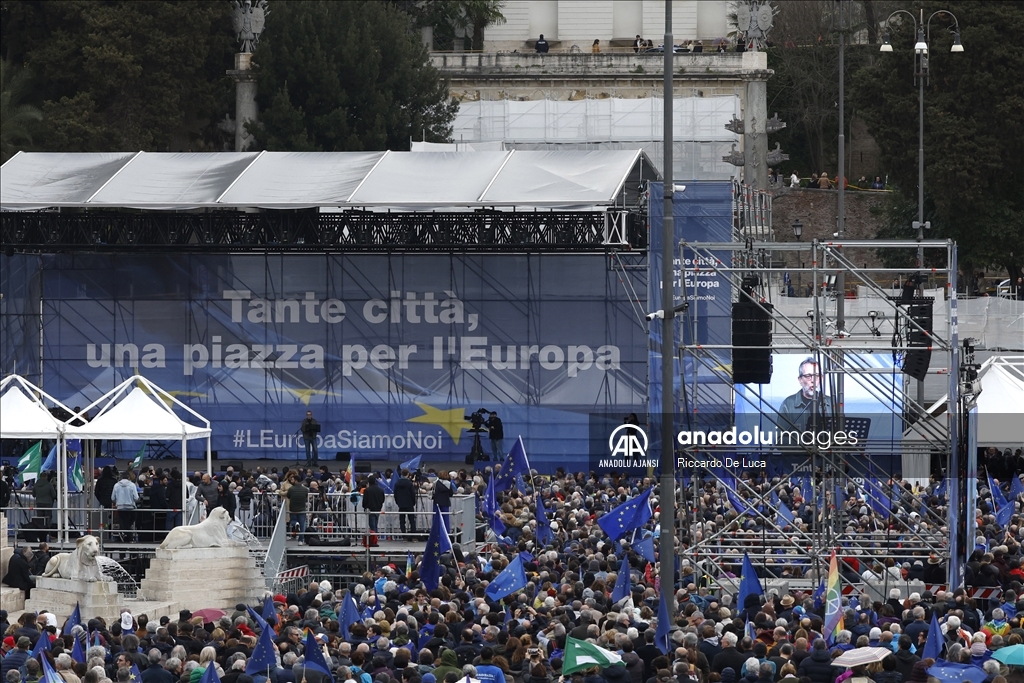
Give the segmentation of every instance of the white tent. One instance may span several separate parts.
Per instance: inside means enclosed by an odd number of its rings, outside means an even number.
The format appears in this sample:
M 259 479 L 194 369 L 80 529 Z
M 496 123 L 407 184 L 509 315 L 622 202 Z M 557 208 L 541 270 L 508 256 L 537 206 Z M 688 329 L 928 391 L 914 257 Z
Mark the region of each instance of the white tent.
M 42 390 L 18 375 L 9 375 L 0 382 L 0 392 L 4 392 L 0 400 L 0 438 L 21 439 L 59 439 L 63 429 L 63 423 L 52 415 L 43 402 L 44 397 L 56 407 L 67 410 L 62 403 L 45 394 Z
M 1017 378 L 1000 357 L 992 357 L 985 362 L 979 372 L 982 389 L 976 403 L 978 415 L 978 445 L 1016 448 L 1024 445 L 1024 381 Z M 914 426 L 904 435 L 904 444 L 908 445 L 926 440 L 949 440 L 946 414 L 933 414 L 948 404 L 948 397 L 944 395 L 929 411 L 933 415 Z
M 211 430 L 209 421 L 142 376 L 132 376 L 72 417 L 65 429 L 65 438 L 146 440 L 153 439 L 181 441 L 181 463 L 183 476 L 187 475 L 187 441 L 205 438 L 207 471 L 212 469 Z M 74 420 L 99 407 L 94 417 L 82 426 L 73 426 Z M 191 415 L 200 426 L 185 421 L 173 411 L 176 406 Z M 182 512 L 186 509 L 186 487 L 182 486 Z
M 67 455 L 63 435 L 65 424 L 53 416 L 43 401 L 48 401 L 55 407 L 72 414 L 65 405 L 47 394 L 41 389 L 18 375 L 9 375 L 0 382 L 0 427 L 0 438 L 25 439 L 53 439 L 58 441 L 56 475 L 57 502 L 58 506 L 57 527 L 58 537 L 65 541 L 67 497 Z

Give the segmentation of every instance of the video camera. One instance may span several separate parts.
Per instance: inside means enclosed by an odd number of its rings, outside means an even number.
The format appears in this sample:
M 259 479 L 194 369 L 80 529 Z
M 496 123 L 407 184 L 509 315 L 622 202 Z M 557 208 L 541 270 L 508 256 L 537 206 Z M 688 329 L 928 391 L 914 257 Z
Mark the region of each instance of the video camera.
M 489 417 L 490 413 L 486 408 L 482 408 L 470 414 L 463 416 L 465 420 L 471 423 L 471 428 L 474 430 L 480 430 L 484 429 L 485 422 Z

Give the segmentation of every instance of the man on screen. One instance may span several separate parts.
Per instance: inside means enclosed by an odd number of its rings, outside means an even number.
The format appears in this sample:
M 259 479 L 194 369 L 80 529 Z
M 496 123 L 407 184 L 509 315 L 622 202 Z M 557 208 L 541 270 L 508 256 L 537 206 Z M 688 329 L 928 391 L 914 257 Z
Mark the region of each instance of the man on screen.
M 817 361 L 812 356 L 803 360 L 798 367 L 798 382 L 800 386 L 800 390 L 783 401 L 779 409 L 779 428 L 788 429 L 807 430 L 813 425 L 821 425 L 824 411 L 824 397 L 821 392 L 821 375 Z

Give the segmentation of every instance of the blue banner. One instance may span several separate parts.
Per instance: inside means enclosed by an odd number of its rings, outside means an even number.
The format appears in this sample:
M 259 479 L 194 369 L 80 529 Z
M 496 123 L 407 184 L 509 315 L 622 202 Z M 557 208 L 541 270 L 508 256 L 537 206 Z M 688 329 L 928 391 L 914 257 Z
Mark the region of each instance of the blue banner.
M 646 285 L 644 270 L 616 271 L 603 254 L 138 255 L 88 254 L 2 257 L 3 271 L 17 273 L 25 293 L 37 282 L 36 300 L 3 310 L 4 334 L 18 334 L 4 350 L 4 370 L 40 367 L 40 347 L 30 312 L 42 310 L 42 368 L 44 389 L 70 406 L 88 404 L 137 371 L 210 420 L 219 458 L 294 458 L 305 447 L 297 430 L 308 409 L 321 424 L 320 457 L 326 461 L 347 450 L 360 459 L 404 461 L 422 453 L 425 462 L 463 460 L 474 444 L 466 416 L 484 407 L 504 422 L 504 453 L 521 433 L 534 467 L 544 471 L 588 462 L 588 414 L 596 410 L 618 413 L 642 412 L 647 396 L 646 331 L 627 294 Z M 485 431 L 482 449 L 492 451 Z

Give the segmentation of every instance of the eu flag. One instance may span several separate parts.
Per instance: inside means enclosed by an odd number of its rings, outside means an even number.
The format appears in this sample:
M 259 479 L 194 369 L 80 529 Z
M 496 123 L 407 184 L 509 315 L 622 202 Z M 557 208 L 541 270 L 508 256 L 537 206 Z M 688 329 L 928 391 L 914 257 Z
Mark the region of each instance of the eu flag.
M 136 663 L 132 663 L 129 672 L 129 681 L 132 683 L 141 683 L 142 679 L 142 674 Z M 214 672 L 214 676 L 216 677 L 216 672 Z
M 250 615 L 260 628 L 263 631 L 269 630 L 269 626 L 266 620 L 250 606 L 246 605 L 246 609 L 249 615 Z
M 44 658 L 42 654 L 45 651 L 51 651 L 51 645 L 48 633 L 45 630 L 37 639 L 32 651 L 31 651 L 30 656 L 34 658 L 40 659 Z
M 654 540 L 653 535 L 646 535 L 632 545 L 633 549 L 641 556 L 648 561 L 652 563 L 656 561 L 654 546 Z
M 351 640 L 349 628 L 360 621 L 360 616 L 354 600 L 350 593 L 346 591 L 342 600 L 342 607 L 339 613 L 339 622 L 340 632 L 344 640 Z
M 1019 476 L 1013 476 L 1010 489 L 1010 499 L 1015 500 L 1024 494 L 1024 483 Z
M 200 683 L 220 683 L 220 679 L 217 672 L 217 668 L 214 662 L 210 662 L 206 668 L 200 679 Z
M 422 582 L 429 592 L 437 589 L 441 573 L 440 560 L 441 555 L 452 550 L 451 543 L 444 525 L 442 514 L 439 507 L 435 505 L 431 529 L 421 563 L 420 574 Z
M 553 534 L 544 506 L 542 496 L 537 491 L 537 525 L 536 534 L 538 543 L 543 547 L 553 542 Z
M 319 644 L 310 630 L 306 636 L 304 651 L 304 664 L 305 668 L 325 674 L 328 680 L 334 682 L 333 676 L 328 666 L 322 650 Z
M 511 488 L 516 476 L 530 472 L 530 467 L 521 435 L 519 436 L 504 461 L 500 472 L 495 476 L 496 488 L 497 491 L 503 491 Z
M 931 621 L 926 642 L 921 659 L 939 659 L 942 651 L 943 644 L 943 640 L 937 618 L 937 610 L 933 610 Z
M 86 663 L 86 660 L 82 644 L 81 638 L 75 635 L 72 649 L 71 656 L 74 661 L 78 663 Z
M 672 648 L 670 637 L 671 620 L 667 600 L 661 599 L 659 602 L 658 623 L 655 635 L 655 644 L 662 654 L 668 654 Z
M 517 555 L 504 570 L 489 583 L 485 592 L 487 596 L 496 601 L 524 588 L 527 582 L 523 565 L 522 558 Z
M 783 502 L 779 501 L 777 508 L 778 508 L 778 513 L 776 523 L 779 527 L 783 527 L 793 524 L 795 518 L 791 510 Z
M 652 512 L 649 499 L 653 488 L 648 488 L 644 493 L 623 503 L 617 507 L 601 516 L 598 520 L 598 524 L 609 537 L 610 541 L 615 541 L 624 535 L 628 531 L 642 527 L 652 516 Z
M 73 611 L 65 623 L 62 632 L 65 633 L 70 633 L 75 626 L 81 625 L 81 616 L 79 603 L 77 602 Z
M 490 527 L 499 536 L 506 532 L 506 527 L 502 521 L 499 512 L 499 508 L 497 500 L 496 475 L 493 475 L 489 481 L 484 494 L 482 505 Z
M 619 571 L 611 598 L 613 603 L 618 602 L 630 596 L 631 592 L 631 582 L 630 569 L 628 559 L 628 554 L 625 554 L 620 565 Z
M 412 472 L 420 469 L 422 461 L 423 456 L 422 454 L 414 457 L 407 461 L 401 463 L 400 468 L 403 470 L 408 470 Z
M 268 595 L 264 599 L 262 610 L 262 618 L 269 623 L 277 623 L 277 616 L 275 606 L 272 597 Z
M 258 641 L 246 665 L 245 673 L 250 676 L 262 672 L 266 672 L 277 667 L 277 663 L 275 654 L 276 648 L 273 638 L 273 630 L 268 628 L 264 628 L 261 633 Z
M 56 673 L 45 657 L 43 657 L 41 661 L 42 667 L 42 676 L 39 680 L 40 683 L 65 683 L 63 678 Z
M 763 589 L 757 576 L 751 561 L 748 555 L 744 552 L 744 558 L 742 567 L 741 580 L 736 602 L 738 608 L 742 609 L 746 605 L 745 600 L 748 595 L 763 595 Z
M 867 502 L 874 512 L 885 518 L 890 517 L 892 504 L 890 498 L 885 494 L 884 489 L 880 482 L 876 479 L 868 479 L 864 480 L 864 489 Z
M 753 508 L 738 496 L 736 481 L 735 477 L 729 475 L 723 479 L 728 499 L 737 515 L 753 514 Z

